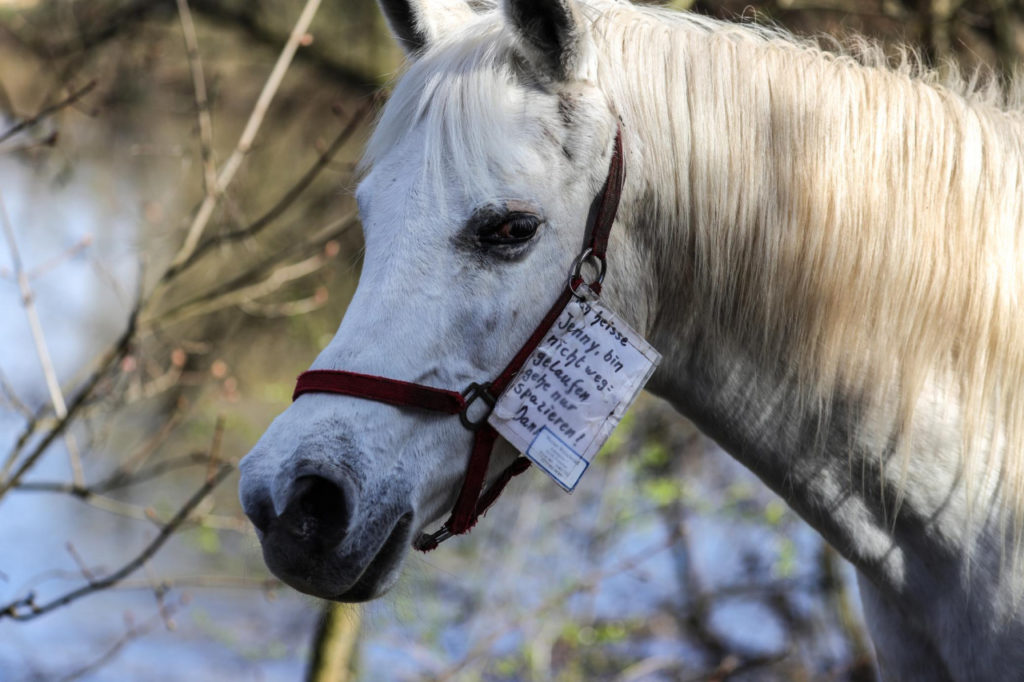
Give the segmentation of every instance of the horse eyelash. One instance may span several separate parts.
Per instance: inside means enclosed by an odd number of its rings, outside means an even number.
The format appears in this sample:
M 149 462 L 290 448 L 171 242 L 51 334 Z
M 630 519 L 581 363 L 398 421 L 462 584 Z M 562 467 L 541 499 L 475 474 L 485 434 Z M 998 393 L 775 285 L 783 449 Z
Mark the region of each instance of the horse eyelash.
M 489 222 L 480 228 L 478 232 L 478 237 L 483 245 L 490 246 L 516 246 L 527 242 L 532 239 L 541 223 L 539 217 L 531 214 L 520 212 L 514 212 L 505 214 Z M 517 236 L 513 232 L 516 227 L 525 227 L 528 234 Z M 505 227 L 509 227 L 507 236 L 502 234 Z M 492 236 L 499 237 L 492 241 L 487 238 Z

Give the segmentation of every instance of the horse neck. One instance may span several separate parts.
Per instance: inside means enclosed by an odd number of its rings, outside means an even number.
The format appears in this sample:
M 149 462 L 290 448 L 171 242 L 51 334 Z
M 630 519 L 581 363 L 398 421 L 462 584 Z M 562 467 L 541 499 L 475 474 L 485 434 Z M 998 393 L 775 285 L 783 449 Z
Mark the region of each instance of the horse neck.
M 713 306 L 694 297 L 710 295 L 698 285 L 708 240 L 735 240 L 736 252 L 757 250 L 764 205 L 739 194 L 772 189 L 760 201 L 802 190 L 771 156 L 773 149 L 732 145 L 725 151 L 708 148 L 708 139 L 740 135 L 754 143 L 771 139 L 771 118 L 727 111 L 699 112 L 690 98 L 691 127 L 681 126 L 653 109 L 642 79 L 622 79 L 610 93 L 624 122 L 630 167 L 623 216 L 645 274 L 635 276 L 649 295 L 647 329 L 651 341 L 665 357 L 649 388 L 669 401 L 757 475 L 859 569 L 876 631 L 903 631 L 903 652 L 888 652 L 889 667 L 897 677 L 928 661 L 935 667 L 934 679 L 1001 679 L 1024 666 L 1024 653 L 1017 644 L 1024 635 L 1024 619 L 1014 605 L 1023 586 L 1020 572 L 1004 569 L 1005 528 L 996 521 L 996 504 L 973 512 L 965 491 L 994 484 L 984 470 L 966 473 L 960 462 L 959 407 L 948 398 L 955 393 L 937 372 L 924 379 L 903 443 L 914 443 L 905 454 L 896 452 L 891 426 L 866 414 L 856 392 L 836 389 L 823 394 L 808 393 L 795 349 L 776 343 L 769 354 L 752 342 L 752 336 L 721 322 L 748 303 L 740 297 L 753 295 L 741 282 L 721 282 L 726 293 L 712 292 Z M 717 222 L 723 235 L 694 235 L 697 223 Z M 665 127 L 661 132 L 643 129 L 661 116 Z M 787 310 L 781 306 L 770 313 L 786 320 Z M 748 112 L 761 103 L 752 95 Z M 715 120 L 727 131 L 710 129 Z M 739 79 L 720 88 L 739 87 Z

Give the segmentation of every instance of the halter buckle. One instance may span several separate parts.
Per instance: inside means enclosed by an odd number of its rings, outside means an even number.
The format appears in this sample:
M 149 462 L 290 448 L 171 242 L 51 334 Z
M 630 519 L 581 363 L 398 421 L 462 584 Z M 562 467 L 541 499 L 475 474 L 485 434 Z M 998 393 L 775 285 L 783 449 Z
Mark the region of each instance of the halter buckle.
M 461 393 L 465 401 L 465 406 L 459 413 L 459 417 L 462 424 L 465 428 L 471 431 L 476 431 L 485 424 L 496 403 L 497 399 L 490 393 L 491 382 L 485 382 L 481 383 L 473 382 Z M 471 406 L 479 397 L 486 404 L 487 408 L 480 418 L 474 421 L 469 416 L 469 410 Z

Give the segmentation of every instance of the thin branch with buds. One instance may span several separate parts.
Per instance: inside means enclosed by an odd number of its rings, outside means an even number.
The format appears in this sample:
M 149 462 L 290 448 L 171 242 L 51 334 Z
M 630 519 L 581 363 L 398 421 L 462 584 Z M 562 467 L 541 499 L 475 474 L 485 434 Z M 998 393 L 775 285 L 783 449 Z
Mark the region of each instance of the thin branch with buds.
M 36 306 L 28 275 L 23 266 L 14 230 L 4 200 L 2 191 L 0 191 L 0 224 L 5 236 L 20 294 L 22 306 L 27 316 L 33 341 L 54 411 L 58 419 L 66 419 L 68 412 L 64 398 L 49 351 Z M 78 447 L 73 435 L 66 431 L 64 437 L 73 478 L 79 484 L 85 481 Z
M 376 100 L 370 99 L 353 113 L 340 131 L 307 171 L 282 196 L 269 210 L 244 228 L 211 236 L 199 243 L 189 257 L 178 264 L 172 264 L 163 275 L 164 280 L 175 278 L 198 261 L 201 257 L 215 247 L 247 239 L 253 238 L 278 219 L 295 202 L 320 174 L 324 169 L 329 167 L 336 154 L 352 136 L 376 104 Z
M 271 256 L 254 264 L 235 277 L 167 311 L 145 317 L 141 321 L 143 328 L 148 329 L 158 324 L 163 325 L 175 323 L 205 313 L 241 303 L 246 297 L 238 295 L 241 290 L 246 289 L 249 303 L 255 297 L 268 295 L 290 281 L 310 274 L 326 264 L 327 259 L 321 254 L 305 257 L 303 261 L 282 266 L 283 261 L 294 256 L 303 256 L 313 249 L 323 251 L 328 243 L 341 237 L 358 224 L 359 218 L 356 210 L 332 221 L 306 238 L 276 252 Z
M 21 463 L 8 478 L 0 480 L 0 500 L 13 488 L 19 484 L 26 473 L 31 470 L 57 437 L 61 436 L 81 409 L 92 396 L 98 385 L 107 374 L 128 352 L 135 335 L 139 309 L 137 305 L 130 315 L 127 325 L 118 340 L 104 353 L 93 372 L 80 389 L 77 395 L 67 407 L 65 416 L 57 419 L 55 423 L 35 445 L 29 454 L 22 459 Z M 8 461 L 13 463 L 34 433 L 33 429 L 26 431 L 8 457 Z
M 76 103 L 97 86 L 96 81 L 90 81 L 85 86 L 73 91 L 65 98 L 53 104 L 42 109 L 34 115 L 18 122 L 0 134 L 0 144 L 21 132 L 34 126 L 55 113 Z
M 176 0 L 190 72 L 192 77 L 197 119 L 203 171 L 204 190 L 207 196 L 216 192 L 217 180 L 216 164 L 213 154 L 213 131 L 207 91 L 194 23 L 187 0 Z
M 43 604 L 36 603 L 34 593 L 0 607 L 0 619 L 5 617 L 19 621 L 31 620 L 75 601 L 90 594 L 113 586 L 142 567 L 180 527 L 195 509 L 235 468 L 229 465 L 224 465 L 195 492 L 178 511 L 161 529 L 157 536 L 132 559 L 117 570 L 102 578 L 87 581 L 85 585 L 66 593 Z
M 207 189 L 206 195 L 195 215 L 180 249 L 172 260 L 172 267 L 179 266 L 188 260 L 196 248 L 220 198 L 231 183 L 250 149 L 267 111 L 314 16 L 322 0 L 307 0 L 305 5 L 259 96 L 235 148 L 220 171 L 213 186 Z

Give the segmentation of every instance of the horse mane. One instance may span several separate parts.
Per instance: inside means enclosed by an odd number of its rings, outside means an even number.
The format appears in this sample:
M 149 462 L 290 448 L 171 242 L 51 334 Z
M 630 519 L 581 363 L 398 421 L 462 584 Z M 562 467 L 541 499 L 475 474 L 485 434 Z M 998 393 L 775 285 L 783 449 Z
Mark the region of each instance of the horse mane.
M 617 5 L 598 20 L 600 74 L 641 74 L 639 87 L 620 78 L 600 79 L 628 129 L 636 132 L 646 168 L 677 168 L 676 174 L 652 173 L 651 195 L 660 198 L 657 219 L 685 225 L 692 265 L 693 303 L 705 327 L 758 356 L 762 367 L 775 367 L 783 357 L 805 390 L 804 401 L 828 406 L 835 396 L 851 397 L 862 407 L 862 420 L 896 442 L 904 482 L 914 426 L 938 416 L 919 409 L 925 400 L 956 404 L 969 511 L 998 484 L 1018 548 L 1024 528 L 1024 277 L 1024 112 L 1018 111 L 1020 93 L 980 74 L 965 79 L 954 69 L 930 70 L 908 49 L 892 62 L 880 48 L 863 40 L 833 52 L 775 29 L 732 24 Z
M 709 333 L 738 344 L 772 368 L 784 358 L 808 404 L 828 405 L 837 395 L 855 398 L 864 420 L 898 443 L 905 478 L 913 427 L 927 419 L 926 400 L 959 405 L 951 433 L 958 433 L 965 482 L 982 481 L 966 491 L 968 508 L 987 503 L 995 484 L 1016 555 L 1024 534 L 1024 128 L 1021 90 L 979 73 L 964 77 L 954 68 L 928 69 L 912 49 L 891 56 L 865 39 L 841 45 L 797 38 L 778 28 L 733 23 L 610 0 L 579 1 L 595 43 L 593 80 L 621 116 L 634 189 L 657 203 L 633 214 L 638 230 L 677 224 L 676 259 L 693 295 L 687 302 Z M 369 163 L 420 122 L 428 129 L 426 155 L 462 178 L 480 179 L 479 165 L 501 144 L 510 159 L 523 152 L 487 133 L 508 124 L 496 103 L 506 82 L 519 77 L 512 38 L 492 11 L 413 63 L 397 88 L 368 146 Z

